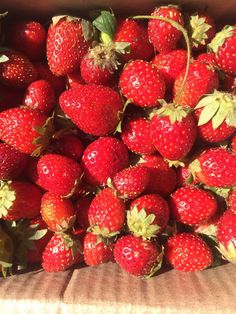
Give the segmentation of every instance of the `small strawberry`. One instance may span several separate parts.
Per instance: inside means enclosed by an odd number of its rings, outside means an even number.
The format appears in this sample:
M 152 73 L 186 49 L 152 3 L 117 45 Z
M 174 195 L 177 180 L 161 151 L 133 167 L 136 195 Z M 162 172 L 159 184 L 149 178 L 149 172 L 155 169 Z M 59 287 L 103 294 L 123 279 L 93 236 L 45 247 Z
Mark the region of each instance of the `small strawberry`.
M 49 67 L 53 74 L 57 76 L 64 76 L 73 71 L 79 68 L 80 62 L 82 57 L 86 54 L 89 47 L 89 42 L 86 40 L 88 39 L 85 35 L 85 27 L 88 27 L 88 22 L 79 18 L 63 15 L 65 16 L 56 16 L 52 18 L 52 23 L 49 28 L 48 32 L 47 41 L 47 58 Z
M 86 230 L 89 228 L 90 224 L 89 225 L 88 215 L 88 211 L 90 206 L 93 199 L 93 197 L 89 196 L 86 197 L 78 199 L 75 205 L 76 223 L 77 224 L 82 228 Z
M 219 250 L 225 259 L 234 264 L 236 264 L 236 214 L 229 210 L 227 210 L 219 220 L 218 223 L 217 235 L 216 235 L 219 246 Z
M 236 189 L 234 189 L 230 192 L 228 200 L 228 208 L 233 212 L 236 214 Z
M 53 151 L 54 153 L 63 155 L 78 161 L 81 159 L 84 149 L 84 147 L 80 139 L 76 136 L 72 134 L 68 134 L 64 136 L 53 142 Z
M 41 207 L 40 211 L 43 219 L 49 228 L 51 230 L 55 232 L 58 231 L 64 231 L 72 227 L 75 221 L 75 213 L 74 208 L 70 200 L 62 198 L 62 197 L 54 193 L 53 193 L 48 192 L 43 195 L 41 203 Z
M 132 235 L 127 235 L 122 237 L 115 243 L 114 250 L 114 257 L 117 264 L 121 267 L 127 272 L 135 276 L 144 278 L 148 278 L 152 276 L 161 268 L 162 256 L 161 248 L 150 241 L 139 238 Z
M 8 182 L 0 181 L 0 218 L 3 218 L 5 220 L 18 220 L 24 218 L 30 219 L 35 217 L 39 215 L 42 193 L 40 189 L 31 183 L 18 181 Z
M 79 88 L 80 86 L 85 84 L 85 83 L 82 78 L 81 75 L 80 71 L 78 70 L 77 70 L 73 72 L 68 74 L 66 79 L 67 83 L 66 86 L 67 84 L 68 89 L 73 88 Z
M 182 34 L 182 33 L 168 22 L 155 19 L 150 19 L 148 23 L 148 29 L 149 39 L 152 44 L 157 51 L 161 53 L 168 53 L 175 48 Z M 167 18 L 177 23 L 182 26 L 184 25 L 182 14 L 177 6 L 168 5 L 170 6 L 162 6 L 154 10 L 151 15 L 155 17 L 156 16 L 160 17 Z
M 131 232 L 136 236 L 140 236 L 146 239 L 153 237 L 162 232 L 166 227 L 168 223 L 169 219 L 169 207 L 167 201 L 157 194 L 149 194 L 147 195 L 141 196 L 135 199 L 130 205 L 130 210 L 127 211 L 127 224 Z
M 157 69 L 151 64 L 145 61 L 141 60 L 135 60 L 125 65 L 125 66 L 120 76 L 119 86 L 123 95 L 128 99 L 131 99 L 134 104 L 141 107 L 152 107 L 158 105 L 158 100 L 163 98 L 165 94 L 165 83 L 162 77 Z
M 22 103 L 22 101 L 24 94 L 24 90 L 15 88 L 9 86 L 5 86 L 1 84 L 0 85 L 0 112 L 5 110 L 8 109 L 18 106 Z
M 3 276 L 6 277 L 9 270 L 10 271 L 12 267 L 13 258 L 14 246 L 11 238 L 3 229 L 1 225 L 0 226 L 0 272 L 2 272 Z
M 122 110 L 124 105 L 119 94 L 107 86 L 97 85 L 90 84 L 92 85 L 81 85 L 81 88 L 70 89 L 61 94 L 59 101 L 61 108 L 65 113 L 77 126 L 80 129 L 84 132 L 96 136 L 104 136 L 114 131 L 119 121 L 119 114 Z
M 122 142 L 115 138 L 109 137 L 104 137 L 96 140 L 87 146 L 85 150 L 83 155 L 81 164 L 84 172 L 84 178 L 86 182 L 94 186 L 100 186 L 106 184 L 108 177 L 112 178 L 116 173 L 129 166 L 129 160 L 128 151 L 126 147 Z
M 213 256 L 211 250 L 205 242 L 198 236 L 194 234 L 188 233 L 182 233 L 173 236 L 169 238 L 165 248 L 165 254 L 167 261 L 171 264 L 173 268 L 183 272 L 191 272 L 200 271 L 210 266 L 213 262 Z
M 76 192 L 77 185 L 79 184 L 82 172 L 79 164 L 74 160 L 64 156 L 56 154 L 46 154 L 40 158 L 37 165 L 37 171 L 38 177 L 37 184 L 49 192 L 57 194 L 63 197 L 67 197 L 70 196 Z

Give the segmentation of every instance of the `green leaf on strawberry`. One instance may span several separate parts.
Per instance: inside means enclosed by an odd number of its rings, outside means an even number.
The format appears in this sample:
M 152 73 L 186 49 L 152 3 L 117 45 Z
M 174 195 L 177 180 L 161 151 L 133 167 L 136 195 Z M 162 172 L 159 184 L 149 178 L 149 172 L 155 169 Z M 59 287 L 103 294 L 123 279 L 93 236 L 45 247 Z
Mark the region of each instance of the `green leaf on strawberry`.
M 101 9 L 100 14 L 93 22 L 93 25 L 102 33 L 104 33 L 108 35 L 111 41 L 113 39 L 116 29 L 116 20 L 114 15 L 113 12 L 106 11 Z

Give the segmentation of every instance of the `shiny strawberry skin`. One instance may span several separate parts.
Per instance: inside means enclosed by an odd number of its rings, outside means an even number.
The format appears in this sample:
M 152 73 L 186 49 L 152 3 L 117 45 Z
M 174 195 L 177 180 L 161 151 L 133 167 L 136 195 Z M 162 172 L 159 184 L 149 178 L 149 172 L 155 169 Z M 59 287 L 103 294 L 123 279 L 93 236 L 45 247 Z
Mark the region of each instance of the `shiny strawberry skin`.
M 66 79 L 67 81 L 67 85 L 69 89 L 72 88 L 79 88 L 80 86 L 85 84 L 85 83 L 82 78 L 81 75 L 80 70 L 77 70 L 73 72 L 68 74 Z
M 57 140 L 53 143 L 52 148 L 54 153 L 60 154 L 66 156 L 75 160 L 78 161 L 81 159 L 84 149 L 84 147 L 80 139 L 76 136 L 72 134 L 68 134 Z
M 214 54 L 209 52 L 205 53 L 207 52 L 204 53 L 204 52 L 200 54 L 199 54 L 196 60 L 210 65 L 214 67 L 216 67 L 217 66 L 215 60 Z
M 84 198 L 80 198 L 76 201 L 75 205 L 76 223 L 78 225 L 82 228 L 86 230 L 89 228 L 88 211 L 90 206 L 93 199 L 93 197 L 89 196 L 88 196 Z
M 228 200 L 228 208 L 233 212 L 236 214 L 236 189 L 233 189 L 230 193 Z

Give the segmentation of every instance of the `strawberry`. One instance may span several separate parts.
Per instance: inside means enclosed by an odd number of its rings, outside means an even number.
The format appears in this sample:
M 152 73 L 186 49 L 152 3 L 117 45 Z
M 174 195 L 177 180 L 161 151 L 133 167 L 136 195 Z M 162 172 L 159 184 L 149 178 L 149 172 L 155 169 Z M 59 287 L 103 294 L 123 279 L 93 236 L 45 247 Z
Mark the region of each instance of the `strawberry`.
M 37 72 L 33 65 L 26 56 L 21 53 L 9 50 L 1 52 L 9 59 L 5 62 L 0 63 L 0 79 L 4 85 L 6 85 L 19 88 L 26 88 L 29 84 L 37 79 Z
M 169 207 L 167 201 L 157 194 L 149 194 L 147 195 L 141 196 L 135 199 L 130 205 L 130 210 L 127 211 L 127 224 L 131 232 L 136 236 L 141 236 L 146 239 L 149 238 L 154 237 L 162 232 L 166 227 L 168 223 L 169 219 Z
M 228 200 L 228 208 L 233 212 L 236 214 L 236 189 L 233 189 L 230 193 Z
M 72 88 L 79 88 L 82 84 L 83 86 L 85 82 L 83 80 L 81 76 L 81 74 L 79 70 L 77 70 L 73 72 L 68 74 L 67 77 L 67 85 L 69 89 Z
M 18 106 L 22 103 L 22 101 L 24 94 L 24 90 L 19 89 L 8 86 L 3 86 L 5 85 L 0 84 L 0 112 L 5 110 L 8 109 Z
M 93 199 L 93 197 L 88 196 L 84 198 L 79 198 L 76 203 L 75 206 L 76 222 L 81 228 L 85 229 L 85 230 L 89 228 L 88 211 L 90 206 Z
M 172 104 L 164 104 L 162 108 L 157 111 L 154 115 L 151 120 L 150 131 L 150 137 L 154 145 L 159 153 L 165 158 L 171 160 L 181 160 L 188 154 L 192 147 L 195 141 L 197 133 L 197 127 L 195 123 L 194 119 L 191 113 L 187 110 L 180 106 L 177 107 Z
M 208 53 L 203 53 L 199 54 L 196 60 L 202 62 L 202 63 L 206 63 L 213 67 L 217 67 L 214 56 L 214 54 L 210 52 L 206 52 Z
M 60 138 L 53 143 L 53 152 L 59 154 L 66 156 L 75 160 L 78 161 L 81 159 L 84 149 L 83 145 L 80 139 L 76 136 L 72 134 L 68 134 Z
M 90 266 L 96 266 L 100 264 L 110 262 L 108 261 L 113 261 L 113 243 L 109 242 L 109 240 L 104 241 L 102 238 L 89 232 L 85 235 L 85 236 L 83 244 L 83 248 L 84 260 L 85 264 L 89 265 Z
M 123 54 L 120 57 L 123 62 L 127 62 L 131 60 L 141 59 L 142 60 L 149 61 L 152 57 L 154 53 L 153 47 L 149 41 L 148 37 L 148 33 L 146 27 L 141 23 L 137 21 L 130 19 L 124 19 L 119 22 L 117 28 L 114 39 L 114 41 L 118 43 L 123 42 L 130 44 L 129 49 L 129 53 Z
M 50 136 L 53 130 L 52 119 L 41 113 L 37 111 L 21 108 L 13 108 L 4 111 L 0 113 L 0 139 L 12 146 L 23 153 L 30 154 L 39 155 L 46 147 L 50 139 Z
M 54 234 L 48 243 L 43 253 L 42 258 L 42 265 L 43 269 L 47 272 L 54 272 L 63 271 L 69 268 L 73 265 L 78 263 L 82 261 L 82 258 L 79 241 L 75 239 L 75 238 L 68 234 Z
M 74 160 L 64 156 L 56 154 L 46 154 L 40 158 L 37 165 L 37 171 L 38 177 L 37 184 L 49 192 L 57 194 L 63 197 L 68 197 L 75 193 L 77 186 L 79 183 L 82 173 L 80 165 Z
M 138 277 L 147 278 L 152 276 L 159 270 L 161 266 L 162 254 L 160 247 L 156 245 L 152 242 L 141 238 L 135 237 L 132 235 L 127 235 L 122 237 L 115 243 L 114 250 L 114 257 L 117 264 L 124 269 L 128 273 Z
M 156 154 L 148 156 L 144 156 L 140 159 L 139 163 L 144 166 L 149 168 L 150 178 L 149 183 L 147 187 L 145 192 L 148 193 L 155 193 L 159 194 L 164 197 L 166 197 L 170 195 L 170 194 L 174 189 L 176 185 L 176 172 L 174 168 L 169 166 L 160 155 Z
M 194 108 L 197 104 L 202 96 L 205 94 L 210 94 L 213 90 L 218 88 L 219 81 L 217 73 L 212 69 L 211 69 L 209 65 L 203 62 L 195 61 L 190 65 L 188 74 L 187 79 L 180 97 L 177 96 L 182 88 L 183 81 L 185 74 L 185 69 L 181 72 L 175 81 L 174 86 L 173 92 L 174 96 L 174 103 L 176 100 L 178 105 L 187 106 Z
M 150 136 L 150 121 L 143 117 L 133 117 L 125 121 L 122 125 L 122 129 L 121 136 L 122 140 L 129 150 L 137 154 L 140 154 L 149 155 L 155 152 L 155 148 L 151 141 Z
M 100 191 L 95 197 L 92 202 L 89 208 L 88 214 L 90 226 L 92 227 L 93 233 L 97 235 L 101 235 L 105 237 L 109 237 L 113 236 L 118 233 L 119 233 L 123 226 L 125 221 L 125 204 L 121 199 L 117 197 L 114 190 L 110 188 L 106 188 Z
M 73 71 L 79 68 L 80 62 L 82 58 L 86 53 L 89 47 L 89 43 L 85 35 L 85 23 L 88 27 L 88 23 L 85 21 L 79 18 L 63 15 L 65 16 L 56 16 L 52 18 L 52 23 L 49 28 L 48 32 L 47 41 L 47 58 L 49 67 L 53 74 L 57 76 L 64 76 Z
M 105 138 L 100 138 L 89 144 L 85 150 L 83 155 L 81 164 L 84 172 L 84 178 L 86 182 L 94 186 L 100 186 L 106 184 L 108 177 L 112 178 L 118 172 L 125 168 L 129 166 L 129 160 L 128 151 L 126 147 L 122 142 L 115 138 L 109 137 L 103 137 Z
M 219 250 L 225 259 L 234 264 L 236 264 L 236 214 L 229 210 L 227 210 L 218 221 L 217 230 L 217 235 L 216 235 L 219 246 Z
M 206 223 L 212 217 L 216 214 L 217 208 L 217 202 L 212 194 L 199 188 L 192 186 L 186 186 L 176 190 L 171 196 L 171 208 L 172 216 L 174 217 L 175 221 L 183 223 L 189 225 L 198 225 Z
M 202 270 L 210 266 L 213 262 L 213 256 L 211 250 L 205 242 L 198 236 L 194 234 L 188 233 L 180 233 L 182 234 L 177 234 L 169 238 L 165 248 L 165 254 L 167 261 L 171 264 L 173 268 L 183 272 L 193 272 Z
M 119 113 L 123 108 L 123 104 L 119 94 L 110 88 L 100 85 L 81 85 L 81 88 L 70 89 L 61 94 L 59 101 L 61 108 L 65 113 L 77 126 L 80 129 L 84 132 L 96 136 L 104 136 L 114 131 L 119 121 Z
M 42 193 L 40 189 L 34 185 L 30 183 L 21 181 L 12 181 L 14 182 L 8 181 L 9 182 L 0 181 L 0 196 L 1 194 L 0 203 L 0 218 L 3 218 L 5 220 L 18 220 L 24 218 L 30 219 L 35 217 L 39 215 Z
M 11 270 L 12 266 L 13 254 L 14 250 L 14 246 L 11 238 L 3 229 L 1 225 L 0 226 L 0 272 L 2 272 L 3 276 L 6 277 L 9 270 Z
M 74 209 L 72 204 L 70 200 L 66 199 L 64 199 L 60 196 L 54 193 L 47 192 L 43 196 L 41 203 L 41 207 L 40 211 L 43 219 L 49 228 L 51 230 L 55 232 L 58 231 L 64 231 L 72 227 L 75 221 Z
M 0 180 L 9 180 L 17 178 L 24 170 L 28 161 L 28 156 L 20 152 L 7 144 L 3 143 L 0 143 Z
M 36 21 L 31 21 L 22 21 L 12 22 L 6 29 L 6 42 L 8 46 L 21 52 L 25 54 L 29 59 L 33 61 L 37 60 L 41 60 L 45 52 L 46 40 L 46 31 L 43 25 Z
M 218 67 L 223 71 L 229 74 L 233 74 L 236 75 L 236 26 L 232 26 L 226 25 L 220 32 L 219 31 L 208 46 L 210 50 L 214 53 L 216 62 Z
M 142 107 L 152 107 L 158 105 L 158 100 L 163 98 L 165 94 L 165 83 L 162 77 L 157 69 L 151 64 L 145 61 L 141 60 L 135 60 L 125 65 L 125 66 L 120 76 L 119 86 L 123 95 L 127 98 L 132 100 L 135 105 Z
M 152 44 L 157 51 L 161 53 L 168 53 L 175 48 L 182 34 L 182 33 L 168 22 L 162 21 L 155 19 L 150 19 L 148 23 L 148 29 L 149 39 Z M 182 14 L 177 6 L 168 5 L 170 6 L 162 6 L 154 10 L 151 14 L 152 16 L 156 16 L 169 19 L 177 23 L 182 26 L 184 25 Z

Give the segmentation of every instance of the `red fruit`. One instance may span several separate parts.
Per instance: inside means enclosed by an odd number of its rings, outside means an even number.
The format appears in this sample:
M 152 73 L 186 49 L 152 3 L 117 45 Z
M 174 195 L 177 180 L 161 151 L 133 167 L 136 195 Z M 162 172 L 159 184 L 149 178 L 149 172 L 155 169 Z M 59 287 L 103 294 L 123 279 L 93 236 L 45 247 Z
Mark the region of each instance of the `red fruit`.
M 82 228 L 86 230 L 87 230 L 89 226 L 88 213 L 89 208 L 93 199 L 93 197 L 87 196 L 88 197 L 78 199 L 75 205 L 76 221 L 77 224 Z
M 190 225 L 198 225 L 203 224 L 210 220 L 216 213 L 217 209 L 217 202 L 213 195 L 208 192 L 196 187 L 189 186 L 185 186 L 176 190 L 171 197 L 171 208 L 172 214 L 175 220 L 175 221 Z
M 200 62 L 208 64 L 213 67 L 217 67 L 215 60 L 214 55 L 213 53 L 207 52 L 208 53 L 203 53 L 199 54 L 196 60 Z
M 106 263 L 113 260 L 113 243 L 109 242 L 109 240 L 104 241 L 102 238 L 89 232 L 85 235 L 85 236 L 83 244 L 83 252 L 85 265 L 86 264 L 90 266 L 96 266 L 103 263 Z
M 123 104 L 119 94 L 110 88 L 102 85 L 94 85 L 84 85 L 79 88 L 70 89 L 61 94 L 59 101 L 61 108 L 70 119 L 84 132 L 96 136 L 104 136 L 114 131 L 119 121 L 119 112 L 122 111 Z
M 135 153 L 140 154 L 149 155 L 155 152 L 155 148 L 151 141 L 150 136 L 150 121 L 145 118 L 141 117 L 132 117 L 132 118 L 126 121 L 122 126 L 122 132 L 121 134 L 122 140 L 129 150 Z
M 129 160 L 128 151 L 126 147 L 122 142 L 115 138 L 109 137 L 103 137 L 105 138 L 100 138 L 89 144 L 85 150 L 83 155 L 81 164 L 84 172 L 84 178 L 86 182 L 92 185 L 96 186 L 100 186 L 106 184 L 108 178 L 113 178 L 116 173 L 129 166 Z
M 144 166 L 149 168 L 150 178 L 149 183 L 146 190 L 146 193 L 156 193 L 161 195 L 165 197 L 169 196 L 170 194 L 174 189 L 176 185 L 176 172 L 174 168 L 169 166 L 160 155 L 154 154 L 156 155 L 147 156 L 143 156 L 142 158 L 139 162 Z
M 29 84 L 37 79 L 37 72 L 33 65 L 26 56 L 21 53 L 13 51 L 3 51 L 2 54 L 4 54 L 9 60 L 5 62 L 0 63 L 0 80 L 1 80 L 3 84 L 13 87 L 22 88 L 26 88 Z
M 168 53 L 175 48 L 182 34 L 181 31 L 178 30 L 168 22 L 161 21 L 156 19 L 150 19 L 148 23 L 148 29 L 149 39 L 152 44 L 157 51 L 161 53 Z M 162 6 L 154 10 L 151 15 L 153 16 L 157 16 L 170 19 L 179 24 L 183 26 L 184 24 L 183 18 L 181 13 L 177 6 Z
M 158 69 L 164 79 L 166 86 L 169 91 L 171 91 L 175 80 L 183 69 L 185 69 L 187 64 L 187 51 L 185 50 L 174 50 L 168 53 L 157 54 L 153 60 L 152 59 L 152 64 Z
M 230 193 L 228 201 L 228 208 L 233 212 L 236 214 L 236 189 L 233 189 Z
M 233 74 L 236 75 L 236 26 L 231 26 L 227 25 L 219 32 L 218 32 L 209 45 L 210 50 L 215 54 L 215 58 L 217 65 L 220 69 L 221 70 L 229 74 Z
M 224 258 L 225 259 L 234 264 L 236 264 L 236 214 L 229 210 L 227 210 L 219 220 L 218 222 L 217 235 L 217 239 L 219 246 L 219 250 L 222 254 Z
M 53 152 L 59 154 L 66 156 L 75 160 L 78 161 L 81 159 L 84 149 L 83 145 L 80 139 L 76 136 L 72 134 L 68 134 L 57 140 L 53 143 Z
M 173 236 L 169 238 L 165 248 L 165 254 L 167 261 L 171 264 L 173 268 L 183 272 L 191 272 L 200 271 L 210 266 L 213 262 L 213 258 L 212 253 L 210 249 L 204 241 L 198 236 L 194 234 L 188 233 L 182 233 Z
M 201 97 L 206 94 L 210 94 L 213 90 L 218 88 L 219 82 L 217 73 L 212 69 L 211 69 L 209 65 L 205 63 L 197 61 L 195 61 L 190 65 L 186 83 L 179 98 L 178 95 L 182 87 L 182 85 L 186 70 L 184 69 L 179 75 L 175 81 L 173 93 L 174 93 L 174 103 L 176 100 L 178 105 L 187 106 L 194 108 L 197 104 Z
M 149 169 L 145 167 L 138 165 L 140 166 L 131 167 L 124 169 L 116 174 L 112 180 L 112 183 L 114 187 L 118 193 L 122 198 L 127 198 L 132 199 L 143 193 L 147 186 L 149 182 L 150 177 L 149 173 Z
M 130 231 L 136 236 L 141 236 L 144 238 L 149 238 L 154 237 L 162 232 L 166 227 L 168 223 L 169 219 L 169 208 L 168 204 L 165 199 L 160 196 L 156 194 L 150 194 L 141 196 L 134 200 L 130 205 L 130 210 L 127 211 L 127 223 Z
M 0 203 L 0 218 L 3 218 L 5 220 L 18 220 L 23 218 L 26 219 L 30 219 L 35 217 L 39 215 L 42 193 L 40 189 L 34 185 L 30 183 L 26 182 L 14 181 L 13 182 L 9 181 L 8 182 L 0 181 L 0 196 L 1 194 Z
M 40 211 L 43 219 L 49 228 L 51 230 L 55 232 L 58 231 L 64 231 L 72 227 L 75 221 L 75 212 L 72 204 L 70 200 L 62 198 L 62 197 L 54 193 L 47 192 L 43 196 L 41 203 L 41 207 Z
M 37 171 L 38 177 L 37 184 L 49 192 L 57 194 L 63 197 L 66 197 L 75 193 L 77 185 L 79 184 L 82 172 L 79 164 L 73 160 L 67 157 L 61 155 L 53 154 L 46 154 L 40 158 L 37 165 Z
M 42 258 L 42 266 L 45 271 L 50 272 L 64 271 L 73 265 L 78 263 L 82 261 L 82 256 L 80 248 L 80 242 L 68 234 L 54 234 L 48 243 L 43 253 Z
M 12 23 L 7 27 L 6 32 L 6 41 L 9 46 L 25 54 L 29 59 L 34 61 L 42 59 L 45 52 L 46 40 L 46 31 L 42 24 L 38 22 L 34 21 L 18 21 Z
M 130 44 L 129 48 L 131 52 L 123 54 L 120 57 L 123 62 L 127 62 L 131 60 L 141 59 L 142 60 L 149 61 L 152 57 L 154 53 L 153 48 L 148 38 L 148 34 L 147 30 L 145 26 L 139 22 L 131 19 L 126 19 L 119 22 L 115 35 L 114 41 L 118 43 L 123 42 Z
M 195 141 L 197 133 L 197 127 L 194 120 L 192 114 L 181 107 L 177 107 L 172 104 L 166 104 L 159 110 L 154 115 L 151 120 L 150 131 L 150 137 L 154 145 L 160 154 L 165 158 L 171 160 L 179 160 L 184 158 L 190 151 Z
M 123 94 L 127 99 L 131 99 L 134 104 L 141 107 L 152 107 L 158 105 L 158 100 L 163 98 L 165 94 L 165 83 L 162 77 L 156 68 L 151 64 L 145 61 L 141 60 L 135 60 L 125 65 L 125 66 L 120 76 L 119 86 Z
M 10 146 L 4 143 L 0 143 L 0 180 L 9 180 L 17 178 L 24 170 L 28 161 L 28 156 L 22 153 Z
M 106 188 L 100 191 L 95 197 L 92 202 L 89 208 L 88 214 L 90 226 L 92 227 L 94 234 L 101 235 L 107 237 L 112 236 L 120 232 L 124 224 L 125 220 L 125 204 L 121 199 L 117 197 L 114 190 L 110 188 Z
M 132 235 L 127 235 L 120 238 L 115 244 L 114 251 L 115 262 L 127 272 L 135 276 L 147 278 L 153 275 L 160 269 L 162 256 L 160 248 L 150 241 L 135 237 Z
M 13 87 L 5 86 L 0 84 L 0 112 L 5 110 L 11 108 L 18 106 L 22 103 L 22 100 L 24 95 L 24 91 L 20 89 L 15 88 L 15 90 Z
M 32 110 L 20 108 L 13 108 L 4 111 L 0 113 L 0 139 L 20 151 L 27 154 L 33 154 L 37 155 L 41 153 L 43 149 L 47 146 L 50 139 L 50 135 L 52 132 L 52 120 L 42 113 L 35 110 Z
M 69 89 L 72 88 L 78 88 L 82 85 L 84 85 L 84 82 L 82 78 L 79 70 L 76 71 L 71 73 L 70 72 L 67 76 L 67 85 Z
M 87 52 L 89 45 L 88 41 L 85 39 L 84 32 L 81 19 L 68 16 L 57 16 L 52 18 L 52 23 L 49 28 L 48 32 L 47 41 L 47 58 L 49 67 L 53 74 L 57 76 L 64 76 L 71 72 L 75 71 L 79 67 L 81 59 Z

